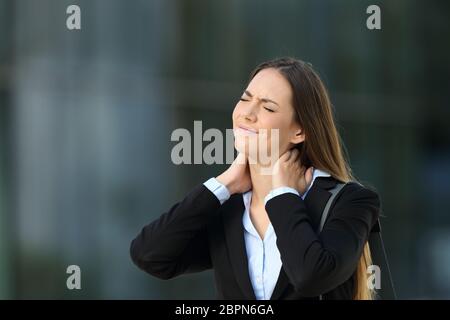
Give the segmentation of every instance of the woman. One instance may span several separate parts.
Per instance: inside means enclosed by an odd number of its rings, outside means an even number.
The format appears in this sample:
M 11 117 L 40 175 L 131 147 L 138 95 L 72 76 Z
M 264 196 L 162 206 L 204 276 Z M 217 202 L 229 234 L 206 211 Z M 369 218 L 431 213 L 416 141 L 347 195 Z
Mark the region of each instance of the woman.
M 131 256 L 135 264 L 148 273 L 162 279 L 168 279 L 187 273 L 214 268 L 217 298 L 222 299 L 349 299 L 372 299 L 372 293 L 367 284 L 367 267 L 371 264 L 368 237 L 379 216 L 380 202 L 377 194 L 356 182 L 343 155 L 341 142 L 333 119 L 332 108 L 326 89 L 319 77 L 309 64 L 290 58 L 281 58 L 260 64 L 251 75 L 249 83 L 233 112 L 233 126 L 238 157 L 225 172 L 195 187 L 186 197 L 158 219 L 147 225 L 131 243 Z M 333 201 L 327 220 L 321 232 L 317 231 L 322 212 L 330 196 L 330 190 L 340 182 L 348 182 Z M 252 140 L 265 138 L 267 153 L 280 155 L 274 163 L 262 163 L 257 155 L 260 150 L 252 147 Z

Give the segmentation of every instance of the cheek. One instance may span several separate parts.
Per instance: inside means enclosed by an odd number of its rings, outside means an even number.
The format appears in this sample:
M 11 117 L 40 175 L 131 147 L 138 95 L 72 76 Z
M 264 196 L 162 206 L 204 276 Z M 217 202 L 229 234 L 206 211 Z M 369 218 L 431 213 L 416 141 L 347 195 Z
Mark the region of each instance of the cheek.
M 281 137 L 283 129 L 283 126 L 282 121 L 275 116 L 271 115 L 263 115 L 259 117 L 259 119 L 260 127 L 266 129 L 267 134 L 268 138 L 271 138 L 272 136 L 276 136 L 276 132 L 278 132 L 278 136 Z
M 271 113 L 264 110 L 262 110 L 258 116 L 258 120 L 260 124 L 260 127 L 269 129 L 281 129 L 286 126 L 285 125 L 284 115 L 277 113 Z
M 266 128 L 268 128 L 267 133 L 267 142 L 270 149 L 274 148 L 280 151 L 284 150 L 289 143 L 289 132 L 286 125 L 283 121 L 276 121 L 275 119 L 271 119 L 274 120 L 266 124 Z
M 232 113 L 232 117 L 233 125 L 237 119 L 237 117 L 239 113 L 239 102 L 234 108 Z

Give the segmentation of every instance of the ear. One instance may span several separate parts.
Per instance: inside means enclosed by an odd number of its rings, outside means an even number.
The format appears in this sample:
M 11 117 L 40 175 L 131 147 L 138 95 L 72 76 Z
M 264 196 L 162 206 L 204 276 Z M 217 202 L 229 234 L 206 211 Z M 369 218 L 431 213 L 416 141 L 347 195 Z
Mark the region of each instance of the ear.
M 305 139 L 305 135 L 302 129 L 300 128 L 296 130 L 293 136 L 290 141 L 290 142 L 294 144 L 298 144 L 304 141 Z

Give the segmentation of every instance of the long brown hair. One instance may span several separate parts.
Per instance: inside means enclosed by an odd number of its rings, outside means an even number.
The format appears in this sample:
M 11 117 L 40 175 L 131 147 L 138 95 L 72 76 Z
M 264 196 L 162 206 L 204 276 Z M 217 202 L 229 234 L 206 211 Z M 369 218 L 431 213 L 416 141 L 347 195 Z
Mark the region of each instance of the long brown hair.
M 291 85 L 293 96 L 292 103 L 295 109 L 297 120 L 305 135 L 305 140 L 296 146 L 300 152 L 300 162 L 306 167 L 312 166 L 327 172 L 336 179 L 342 182 L 357 181 L 348 163 L 343 144 L 335 124 L 332 105 L 326 88 L 318 75 L 310 64 L 297 59 L 288 57 L 276 59 L 262 63 L 251 73 L 250 80 L 259 72 L 264 69 L 273 68 L 279 71 Z M 369 246 L 366 241 L 362 254 L 355 271 L 355 282 L 353 299 L 360 300 L 374 299 L 374 294 L 367 284 L 367 269 L 372 262 Z

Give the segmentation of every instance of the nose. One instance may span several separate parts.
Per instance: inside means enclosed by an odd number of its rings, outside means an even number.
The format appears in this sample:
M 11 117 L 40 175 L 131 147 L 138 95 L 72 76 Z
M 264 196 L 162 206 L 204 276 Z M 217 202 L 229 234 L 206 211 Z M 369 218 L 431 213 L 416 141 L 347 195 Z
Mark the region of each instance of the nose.
M 247 120 L 253 122 L 255 122 L 257 117 L 256 116 L 255 107 L 257 106 L 253 103 L 249 103 L 249 105 L 243 108 L 242 113 L 241 115 Z

